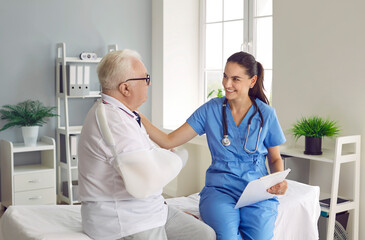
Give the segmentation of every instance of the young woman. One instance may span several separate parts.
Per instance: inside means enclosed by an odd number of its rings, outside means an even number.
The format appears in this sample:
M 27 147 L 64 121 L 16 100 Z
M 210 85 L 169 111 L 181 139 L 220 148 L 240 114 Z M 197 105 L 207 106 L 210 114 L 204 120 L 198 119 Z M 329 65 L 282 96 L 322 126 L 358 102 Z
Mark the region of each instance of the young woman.
M 263 90 L 263 66 L 251 55 L 244 52 L 237 52 L 228 58 L 225 68 L 222 81 L 225 91 L 225 97 L 215 98 L 204 104 L 195 111 L 181 127 L 169 134 L 166 134 L 155 127 L 143 116 L 142 121 L 152 140 L 162 147 L 169 149 L 185 143 L 197 135 L 206 134 L 207 140 L 212 158 L 212 163 L 206 173 L 206 179 L 205 186 L 200 194 L 200 202 L 199 206 L 201 215 L 204 221 L 216 231 L 217 239 L 230 239 L 261 240 L 272 239 L 277 214 L 278 200 L 274 198 L 238 209 L 233 209 L 248 182 L 268 174 L 265 163 L 267 157 L 271 173 L 284 170 L 280 153 L 279 146 L 285 142 L 285 138 L 273 108 L 268 105 L 268 101 Z M 287 182 L 283 181 L 267 191 L 274 194 L 284 194 L 287 188 Z

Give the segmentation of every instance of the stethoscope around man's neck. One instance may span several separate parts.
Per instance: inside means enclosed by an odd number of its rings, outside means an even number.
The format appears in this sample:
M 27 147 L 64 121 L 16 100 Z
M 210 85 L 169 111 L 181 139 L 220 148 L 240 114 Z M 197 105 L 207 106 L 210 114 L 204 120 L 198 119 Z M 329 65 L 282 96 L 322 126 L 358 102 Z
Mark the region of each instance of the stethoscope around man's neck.
M 257 150 L 260 136 L 264 122 L 263 116 L 255 100 L 256 99 L 254 99 L 250 97 L 252 102 L 255 107 L 255 111 L 250 117 L 248 121 L 248 128 L 244 145 L 244 150 L 248 153 L 255 153 Z M 256 144 L 255 150 L 251 151 L 246 148 L 247 140 L 249 136 L 250 129 L 252 117 L 253 118 L 257 112 L 259 113 L 260 117 L 260 128 L 257 139 Z M 226 116 L 226 113 L 227 99 L 226 97 L 222 106 L 222 117 L 223 133 L 223 137 L 222 141 L 221 141 L 224 146 L 228 147 L 231 143 L 228 137 L 227 114 Z

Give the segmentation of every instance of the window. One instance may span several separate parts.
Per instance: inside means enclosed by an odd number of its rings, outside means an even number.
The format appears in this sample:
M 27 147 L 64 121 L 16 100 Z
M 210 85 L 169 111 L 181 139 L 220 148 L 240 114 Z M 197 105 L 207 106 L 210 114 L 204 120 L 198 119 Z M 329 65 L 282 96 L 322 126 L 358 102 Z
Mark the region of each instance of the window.
M 265 70 L 264 75 L 264 84 L 266 91 L 266 95 L 271 103 L 271 97 L 272 73 L 273 69 L 272 64 L 272 18 L 272 0 L 202 0 L 201 24 L 202 25 L 201 42 L 201 53 L 202 69 L 201 76 L 204 80 L 205 85 L 204 90 L 204 99 L 207 99 L 208 94 L 213 91 L 216 92 L 210 96 L 215 97 L 218 89 L 222 89 L 222 75 L 227 58 L 234 53 L 242 50 L 251 53 L 263 66 Z

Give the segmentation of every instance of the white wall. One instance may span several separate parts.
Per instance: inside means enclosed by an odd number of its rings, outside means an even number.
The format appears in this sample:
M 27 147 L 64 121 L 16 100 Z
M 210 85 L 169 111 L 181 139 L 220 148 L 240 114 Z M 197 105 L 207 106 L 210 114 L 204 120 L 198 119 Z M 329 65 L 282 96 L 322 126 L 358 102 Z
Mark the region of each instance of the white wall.
M 97 0 L 64 0 L 60 1 L 52 0 L 47 1 L 37 0 L 33 1 L 23 0 L 0 0 L 0 106 L 7 104 L 15 104 L 28 99 L 39 100 L 47 106 L 56 106 L 55 85 L 55 74 L 56 44 L 60 42 L 66 42 L 66 56 L 77 57 L 82 52 L 95 52 L 100 58 L 106 54 L 108 44 L 117 44 L 120 49 L 129 48 L 138 51 L 141 55 L 148 70 L 151 71 L 151 0 L 122 0 L 118 1 L 112 0 L 101 1 Z M 93 99 L 86 100 L 74 99 L 71 100 L 70 116 L 75 119 L 75 125 L 81 125 L 88 111 L 93 103 Z M 18 142 L 23 141 L 20 128 L 12 128 L 0 133 L 0 138 Z M 39 136 L 45 135 L 55 137 L 57 122 L 57 118 L 52 118 L 40 129 Z M 139 109 L 147 116 L 151 116 L 151 100 L 150 99 Z M 91 80 L 97 80 L 96 67 L 92 66 L 91 71 Z M 0 128 L 7 122 L 0 120 Z
M 196 0 L 152 0 L 152 74 L 153 78 L 152 83 L 152 122 L 160 128 L 169 129 L 174 129 L 184 123 L 185 121 L 199 105 L 199 94 L 201 91 L 199 81 L 199 7 L 200 1 Z M 189 160 L 184 168 L 178 176 L 164 188 L 164 193 L 170 196 L 184 196 L 195 193 L 200 191 L 204 185 L 205 179 L 205 172 L 211 161 L 210 154 L 204 137 L 197 137 L 192 143 L 188 143 L 183 146 L 189 151 Z
M 169 129 L 174 129 L 182 124 L 198 106 L 199 84 L 199 1 L 195 0 L 152 0 L 152 73 L 153 77 L 152 86 L 152 122 L 157 126 Z M 179 106 L 185 106 L 181 109 Z
M 365 33 L 363 25 L 365 21 L 365 1 L 359 0 L 342 1 L 338 0 L 323 0 L 319 1 L 311 0 L 303 1 L 293 0 L 274 1 L 274 24 L 273 28 L 274 40 L 274 47 L 273 104 L 277 111 L 279 119 L 289 141 L 293 141 L 287 131 L 295 121 L 301 117 L 317 114 L 337 121 L 341 127 L 341 135 L 362 135 L 362 147 L 361 172 L 365 172 L 365 71 Z M 325 164 L 311 164 L 311 169 L 323 173 L 319 177 L 311 176 L 311 183 L 322 183 L 326 189 L 330 184 L 331 172 Z M 365 177 L 364 173 L 361 177 L 360 212 L 360 226 L 365 226 Z M 346 180 L 351 177 L 351 168 L 345 171 L 342 187 L 346 189 L 352 189 L 351 183 Z M 325 146 L 333 145 L 334 141 L 327 138 L 323 141 Z M 365 229 L 360 227 L 360 238 L 365 240 Z

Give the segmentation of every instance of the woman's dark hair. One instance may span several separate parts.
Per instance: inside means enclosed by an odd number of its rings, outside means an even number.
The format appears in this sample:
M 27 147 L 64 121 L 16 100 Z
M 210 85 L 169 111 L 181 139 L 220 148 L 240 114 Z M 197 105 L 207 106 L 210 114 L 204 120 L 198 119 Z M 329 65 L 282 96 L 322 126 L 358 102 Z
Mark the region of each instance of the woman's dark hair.
M 266 103 L 269 104 L 269 101 L 266 96 L 264 92 L 264 87 L 263 83 L 264 79 L 264 70 L 261 64 L 262 63 L 257 62 L 253 56 L 251 54 L 244 52 L 241 51 L 233 54 L 227 59 L 227 63 L 232 62 L 236 63 L 240 65 L 246 69 L 246 74 L 251 78 L 255 75 L 257 75 L 257 80 L 253 88 L 249 89 L 249 96 L 254 99 L 257 98 Z

